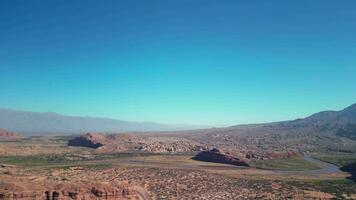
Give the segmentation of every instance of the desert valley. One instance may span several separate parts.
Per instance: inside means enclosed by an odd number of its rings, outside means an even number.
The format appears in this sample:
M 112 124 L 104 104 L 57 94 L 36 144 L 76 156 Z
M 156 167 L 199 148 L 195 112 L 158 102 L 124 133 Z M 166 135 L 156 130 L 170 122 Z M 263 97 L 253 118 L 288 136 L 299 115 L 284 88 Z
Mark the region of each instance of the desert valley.
M 356 199 L 355 173 L 356 159 L 356 104 L 339 111 L 320 112 L 304 119 L 263 124 L 240 125 L 224 128 L 213 128 L 179 131 L 107 133 L 93 132 L 78 134 L 65 134 L 39 135 L 13 132 L 9 130 L 0 130 L 0 199 L 204 199 Z
M 180 0 L 172 1 L 162 0 L 146 1 L 124 0 L 0 0 L 0 200 L 264 200 L 313 200 L 356 199 L 356 0 L 298 0 L 292 1 L 270 0 Z

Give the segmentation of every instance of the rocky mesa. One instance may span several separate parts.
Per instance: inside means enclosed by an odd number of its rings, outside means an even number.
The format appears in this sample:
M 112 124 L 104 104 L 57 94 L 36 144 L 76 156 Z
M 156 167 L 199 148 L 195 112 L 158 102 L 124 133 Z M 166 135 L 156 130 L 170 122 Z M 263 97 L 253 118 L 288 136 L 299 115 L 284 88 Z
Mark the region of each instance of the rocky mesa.
M 96 148 L 95 149 L 100 147 L 107 143 L 107 140 L 105 136 L 100 134 L 87 133 L 87 134 L 76 137 L 68 142 L 68 145 L 71 146 L 80 146 L 92 148 Z
M 246 162 L 236 157 L 230 156 L 231 155 L 227 155 L 220 151 L 219 149 L 213 148 L 213 149 L 205 151 L 202 151 L 192 158 L 194 160 L 210 162 L 221 163 L 234 165 L 239 166 L 249 167 L 250 165 Z

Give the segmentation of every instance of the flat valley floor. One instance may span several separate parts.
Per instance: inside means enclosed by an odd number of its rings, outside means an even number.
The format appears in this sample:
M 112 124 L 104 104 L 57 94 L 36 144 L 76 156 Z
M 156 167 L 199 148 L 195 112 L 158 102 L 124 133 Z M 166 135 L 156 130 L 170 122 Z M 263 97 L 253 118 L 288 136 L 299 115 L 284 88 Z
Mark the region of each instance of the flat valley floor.
M 59 137 L 34 137 L 9 141 L 1 141 L 0 146 L 3 153 L 0 159 L 0 199 L 155 199 L 329 199 L 356 198 L 356 184 L 347 178 L 349 174 L 341 171 L 322 161 L 309 157 L 297 157 L 257 162 L 249 168 L 230 165 L 192 160 L 195 152 L 183 153 L 159 153 L 127 152 L 105 153 L 83 147 L 71 147 L 67 145 L 67 139 Z M 321 158 L 326 155 L 318 154 L 311 156 Z M 12 154 L 5 154 L 4 150 L 9 153 L 11 149 Z

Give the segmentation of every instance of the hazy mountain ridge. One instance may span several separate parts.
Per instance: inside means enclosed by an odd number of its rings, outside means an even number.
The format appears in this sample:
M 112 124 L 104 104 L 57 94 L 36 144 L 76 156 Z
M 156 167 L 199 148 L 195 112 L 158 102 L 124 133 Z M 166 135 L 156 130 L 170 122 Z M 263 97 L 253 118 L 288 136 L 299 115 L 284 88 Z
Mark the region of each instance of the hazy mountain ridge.
M 0 109 L 0 127 L 4 129 L 27 134 L 31 133 L 34 134 L 68 134 L 88 132 L 124 132 L 147 131 L 166 131 L 183 130 L 201 128 L 201 127 L 190 125 L 176 125 L 162 124 L 150 122 L 137 122 L 125 121 L 107 118 L 87 117 L 67 116 L 54 113 L 42 113 L 22 111 L 18 111 L 7 109 Z
M 314 114 L 306 118 L 301 120 L 302 122 L 307 123 L 325 124 L 336 123 L 356 123 L 356 104 L 354 104 L 342 110 L 338 111 L 325 111 Z
M 329 111 L 317 113 L 306 118 L 294 120 L 260 124 L 256 124 L 240 125 L 223 128 L 207 129 L 198 131 L 190 136 L 192 140 L 198 141 L 207 145 L 213 145 L 214 147 L 232 149 L 241 146 L 246 149 L 251 149 L 255 148 L 267 150 L 278 149 L 276 150 L 286 149 L 295 150 L 299 152 L 327 151 L 344 152 L 356 152 L 356 104 L 339 111 Z
M 356 103 L 344 109 L 339 111 L 326 111 L 317 113 L 310 116 L 306 118 L 289 122 L 282 123 L 282 126 L 291 126 L 297 128 L 315 128 L 318 134 L 328 133 L 349 138 L 352 139 L 356 139 Z
M 55 113 L 42 113 L 17 111 L 6 109 L 0 109 L 0 128 L 23 133 L 56 133 L 60 134 L 67 133 L 100 132 L 133 132 L 140 131 L 144 132 L 167 131 L 175 131 L 204 128 L 207 127 L 203 127 L 184 125 L 171 125 L 148 122 L 131 122 L 118 120 L 107 118 L 83 117 L 66 116 Z M 211 134 L 228 134 L 252 136 L 257 135 L 280 134 L 284 137 L 296 137 L 299 135 L 307 136 L 314 135 L 333 135 L 345 137 L 351 139 L 356 139 L 356 103 L 340 111 L 323 111 L 302 119 L 287 121 L 259 124 L 240 125 L 223 128 L 219 128 L 199 130 L 196 132 L 207 132 Z M 188 131 L 190 134 L 194 131 Z

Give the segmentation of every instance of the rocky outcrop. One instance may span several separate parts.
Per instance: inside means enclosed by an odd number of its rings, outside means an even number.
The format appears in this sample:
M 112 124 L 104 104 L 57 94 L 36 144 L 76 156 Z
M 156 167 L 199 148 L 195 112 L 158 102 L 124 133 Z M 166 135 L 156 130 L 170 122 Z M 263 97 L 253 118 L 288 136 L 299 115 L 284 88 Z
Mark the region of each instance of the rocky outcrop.
M 88 199 L 103 199 L 107 200 L 122 199 L 139 199 L 137 192 L 135 188 L 128 185 L 114 185 L 106 183 L 100 183 L 90 184 L 92 183 L 84 184 L 71 184 L 61 184 L 53 186 L 48 186 L 47 190 L 35 191 L 29 191 L 7 192 L 0 192 L 0 199 L 34 199 L 55 200 Z
M 294 157 L 302 156 L 302 154 L 298 152 L 294 151 L 272 151 L 267 153 L 267 157 L 270 159 L 278 159 Z
M 256 152 L 250 151 L 245 154 L 245 158 L 252 160 L 262 160 L 279 159 L 295 157 L 298 157 L 304 155 L 301 153 L 296 151 L 288 150 L 284 151 L 254 151 Z
M 141 142 L 140 145 L 140 150 L 156 153 L 166 153 L 181 152 L 185 152 L 202 151 L 207 149 L 207 148 L 201 145 L 186 141 L 163 142 L 158 142 L 154 141 L 155 142 Z
M 0 130 L 0 139 L 16 139 L 20 137 L 17 133 L 1 129 Z
M 210 162 L 221 163 L 234 165 L 238 166 L 242 166 L 249 167 L 249 164 L 246 162 L 238 158 L 228 155 L 225 154 L 219 150 L 215 148 L 212 149 L 207 151 L 203 151 L 199 153 L 194 157 L 192 159 L 194 160 Z
M 100 134 L 88 133 L 87 134 L 80 136 L 76 137 L 68 142 L 68 146 L 79 146 L 93 148 L 98 148 L 102 146 L 107 143 L 107 140 L 105 136 Z
M 108 134 L 110 135 L 92 133 L 88 133 L 85 135 L 79 136 L 71 140 L 69 140 L 68 145 L 71 146 L 77 146 L 88 147 L 98 149 L 99 147 L 101 152 L 117 152 L 129 150 L 136 150 L 148 152 L 153 153 L 165 153 L 186 152 L 190 152 L 206 150 L 207 148 L 199 143 L 192 141 L 180 138 L 168 137 L 165 136 L 161 137 L 155 137 L 151 138 L 146 136 L 142 136 L 125 134 Z

